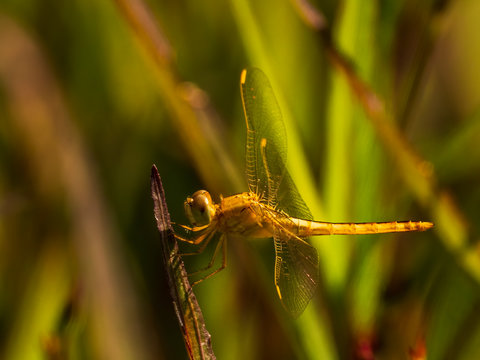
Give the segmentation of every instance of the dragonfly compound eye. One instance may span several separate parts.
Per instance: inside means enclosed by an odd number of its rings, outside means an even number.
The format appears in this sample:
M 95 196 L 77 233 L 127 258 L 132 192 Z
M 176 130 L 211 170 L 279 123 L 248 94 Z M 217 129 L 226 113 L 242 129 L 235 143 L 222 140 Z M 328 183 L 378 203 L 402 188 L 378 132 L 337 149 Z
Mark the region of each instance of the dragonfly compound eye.
M 185 201 L 185 208 L 186 214 L 193 226 L 205 225 L 210 223 L 211 219 L 215 212 L 215 208 L 210 195 L 207 191 L 201 190 L 196 192 L 190 197 Z

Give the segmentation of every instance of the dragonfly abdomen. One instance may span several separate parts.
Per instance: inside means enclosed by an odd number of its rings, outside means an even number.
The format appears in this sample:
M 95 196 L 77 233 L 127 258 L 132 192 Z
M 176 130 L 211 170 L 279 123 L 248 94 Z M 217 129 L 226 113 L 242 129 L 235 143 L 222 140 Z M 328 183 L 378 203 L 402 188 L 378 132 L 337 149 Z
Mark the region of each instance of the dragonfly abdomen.
M 418 231 L 424 231 L 432 227 L 433 223 L 420 221 L 390 222 L 356 223 L 334 223 L 311 221 L 299 219 L 296 219 L 297 230 L 296 233 L 301 237 L 321 235 L 338 235 L 369 234 L 401 232 Z

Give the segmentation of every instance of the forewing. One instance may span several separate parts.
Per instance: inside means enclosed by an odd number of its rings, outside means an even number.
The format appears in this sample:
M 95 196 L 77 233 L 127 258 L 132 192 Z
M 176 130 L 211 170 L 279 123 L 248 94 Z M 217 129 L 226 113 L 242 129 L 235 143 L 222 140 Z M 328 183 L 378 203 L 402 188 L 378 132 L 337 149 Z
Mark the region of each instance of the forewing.
M 284 175 L 277 194 L 277 210 L 280 210 L 292 217 L 308 220 L 313 220 L 313 217 L 308 207 L 301 196 L 299 192 L 288 171 L 285 171 Z
M 266 199 L 268 204 L 273 206 L 291 216 L 308 220 L 313 219 L 309 210 L 299 193 L 285 167 L 287 156 L 287 143 L 286 132 L 279 106 L 269 81 L 265 74 L 260 69 L 252 68 L 242 72 L 241 81 L 241 92 L 246 121 L 247 131 L 246 158 L 246 171 L 249 190 L 260 194 Z M 262 156 L 262 139 L 266 140 L 264 147 L 264 156 Z
M 311 245 L 282 228 L 277 227 L 274 234 L 276 256 L 275 265 L 275 282 L 278 293 L 284 307 L 291 313 L 293 317 L 298 317 L 305 309 L 315 292 L 318 282 L 318 256 L 316 250 Z
M 275 203 L 276 195 L 284 174 L 287 152 L 286 133 L 280 109 L 269 81 L 265 74 L 260 69 L 253 68 L 242 71 L 241 82 L 241 90 L 243 106 L 245 114 L 247 130 L 246 159 L 246 171 L 249 190 L 262 195 L 271 206 Z M 264 141 L 263 151 L 265 156 L 262 156 L 262 141 Z

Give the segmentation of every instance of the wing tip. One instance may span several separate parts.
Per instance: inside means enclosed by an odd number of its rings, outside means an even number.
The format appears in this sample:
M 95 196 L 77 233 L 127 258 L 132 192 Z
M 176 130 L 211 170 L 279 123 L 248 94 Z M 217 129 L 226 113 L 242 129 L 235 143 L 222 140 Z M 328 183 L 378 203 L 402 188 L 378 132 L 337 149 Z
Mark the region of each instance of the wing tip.
M 283 301 L 280 289 L 278 285 L 276 283 L 275 286 L 276 284 L 276 289 L 279 297 L 281 301 Z
M 243 69 L 241 74 L 240 81 L 241 85 L 244 85 L 246 80 L 247 70 L 248 69 Z

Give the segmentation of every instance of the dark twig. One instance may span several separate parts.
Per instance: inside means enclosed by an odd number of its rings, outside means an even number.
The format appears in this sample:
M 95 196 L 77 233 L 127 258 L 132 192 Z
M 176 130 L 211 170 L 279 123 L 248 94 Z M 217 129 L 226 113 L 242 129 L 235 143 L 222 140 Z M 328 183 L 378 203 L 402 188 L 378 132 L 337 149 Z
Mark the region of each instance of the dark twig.
M 177 317 L 179 323 L 182 331 L 185 343 L 190 359 L 215 359 L 211 344 L 211 337 L 206 328 L 202 312 L 190 285 L 185 267 L 183 261 L 178 255 L 178 245 L 171 225 L 170 218 L 159 173 L 154 164 L 151 171 L 151 192 L 154 203 L 154 212 L 158 230 L 160 231 L 162 246 L 162 255 L 165 266 L 170 292 Z

